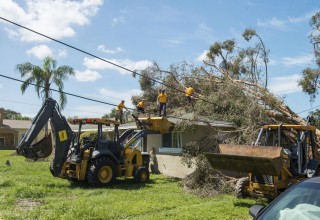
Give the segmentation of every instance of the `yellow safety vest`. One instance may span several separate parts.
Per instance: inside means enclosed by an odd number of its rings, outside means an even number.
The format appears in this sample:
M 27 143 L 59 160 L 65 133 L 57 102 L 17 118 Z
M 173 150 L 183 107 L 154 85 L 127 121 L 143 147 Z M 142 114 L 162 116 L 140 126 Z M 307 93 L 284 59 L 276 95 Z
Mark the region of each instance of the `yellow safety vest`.
M 125 109 L 125 105 L 121 102 L 117 105 L 116 110 L 118 111 L 122 111 L 123 109 L 124 107 Z
M 162 103 L 166 103 L 167 101 L 167 95 L 164 93 L 160 93 L 158 97 L 159 102 Z
M 192 87 L 188 87 L 186 90 L 186 96 L 192 96 L 193 92 L 193 88 Z
M 137 107 L 142 108 L 144 108 L 144 103 L 145 102 L 141 101 L 137 104 Z

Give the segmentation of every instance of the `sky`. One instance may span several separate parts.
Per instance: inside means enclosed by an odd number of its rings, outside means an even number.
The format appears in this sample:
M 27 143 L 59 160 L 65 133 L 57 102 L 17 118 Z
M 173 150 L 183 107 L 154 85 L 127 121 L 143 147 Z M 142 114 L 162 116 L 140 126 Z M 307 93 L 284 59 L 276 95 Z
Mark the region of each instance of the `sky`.
M 75 0 L 1 0 L 0 9 L 0 17 L 14 22 L 131 70 L 142 70 L 156 62 L 165 70 L 172 64 L 184 61 L 200 66 L 211 44 L 233 38 L 241 47 L 251 46 L 240 36 L 246 28 L 254 28 L 263 41 L 266 48 L 270 50 L 268 69 L 268 89 L 283 99 L 286 104 L 295 112 L 305 117 L 309 110 L 320 105 L 320 97 L 310 104 L 309 96 L 303 93 L 297 82 L 302 77 L 302 70 L 308 66 L 314 67 L 313 47 L 308 37 L 312 31 L 309 23 L 311 16 L 320 10 L 320 2 L 316 0 L 243 0 L 163 0 L 159 1 L 141 0 Z M 44 57 L 50 55 L 56 60 L 58 66 L 67 65 L 74 68 L 76 76 L 71 76 L 65 83 L 64 91 L 70 93 L 117 105 L 123 98 L 126 102 L 126 106 L 132 108 L 131 96 L 141 94 L 137 78 L 132 77 L 132 73 L 102 61 L 44 37 L 18 27 L 0 18 L 0 51 L 1 57 L 0 74 L 21 80 L 20 73 L 15 69 L 16 65 L 28 62 L 41 67 Z M 42 104 L 42 99 L 37 96 L 32 85 L 22 95 L 19 82 L 0 77 L 0 107 L 16 111 L 25 116 L 33 117 L 37 114 Z M 62 113 L 65 117 L 100 117 L 111 111 L 114 106 L 98 103 L 70 96 L 67 96 L 68 102 Z M 58 101 L 58 95 L 52 91 L 52 97 Z

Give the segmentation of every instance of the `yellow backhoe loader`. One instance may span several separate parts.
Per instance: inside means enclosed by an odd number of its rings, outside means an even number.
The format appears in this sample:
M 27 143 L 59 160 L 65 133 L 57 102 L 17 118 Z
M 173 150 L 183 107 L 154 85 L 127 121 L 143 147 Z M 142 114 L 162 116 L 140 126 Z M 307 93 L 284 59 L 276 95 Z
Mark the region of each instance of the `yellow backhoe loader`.
M 223 170 L 234 171 L 238 173 L 248 173 L 247 177 L 240 178 L 236 184 L 236 189 L 237 197 L 260 196 L 270 198 L 274 198 L 294 183 L 320 174 L 319 158 L 319 154 L 316 143 L 315 127 L 310 125 L 276 124 L 278 125 L 266 125 L 261 128 L 257 140 L 251 145 L 234 145 L 220 144 L 215 152 L 207 152 L 205 155 L 213 168 Z
M 149 179 L 149 155 L 143 154 L 134 146 L 134 142 L 148 134 L 161 133 L 166 133 L 173 129 L 174 125 L 165 118 L 159 117 L 139 119 L 133 115 L 135 118 L 139 129 L 130 129 L 119 136 L 119 122 L 112 120 L 96 118 L 84 118 L 72 119 L 69 123 L 78 125 L 78 133 L 73 132 L 65 118 L 61 115 L 58 105 L 55 100 L 48 98 L 44 103 L 24 137 L 16 148 L 18 154 L 35 160 L 39 158 L 45 158 L 52 155 L 52 162 L 50 166 L 50 170 L 53 176 L 68 179 L 72 181 L 86 181 L 92 186 L 106 186 L 114 183 L 117 177 L 133 177 L 138 183 L 146 183 Z M 86 124 L 97 125 L 97 140 L 91 140 L 80 138 L 82 126 Z M 52 130 L 52 142 L 50 134 L 39 142 L 35 144 L 31 144 L 41 130 L 48 121 L 50 121 Z M 102 134 L 104 126 L 113 128 L 113 132 L 112 139 L 106 139 Z

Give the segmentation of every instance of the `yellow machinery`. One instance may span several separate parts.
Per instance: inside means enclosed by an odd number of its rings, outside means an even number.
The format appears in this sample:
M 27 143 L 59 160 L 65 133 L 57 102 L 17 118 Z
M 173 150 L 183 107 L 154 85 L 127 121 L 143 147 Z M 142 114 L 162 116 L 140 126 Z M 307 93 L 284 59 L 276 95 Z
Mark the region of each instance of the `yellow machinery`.
M 232 145 L 220 144 L 214 153 L 210 152 L 204 153 L 213 168 L 223 170 L 234 171 L 240 173 L 248 173 L 248 177 L 240 178 L 236 185 L 237 197 L 256 196 L 260 196 L 273 198 L 277 196 L 291 185 L 303 179 L 319 175 L 319 158 L 318 151 L 315 140 L 315 127 L 308 125 L 307 126 L 287 124 L 280 124 L 278 125 L 264 125 L 261 129 L 257 139 L 253 145 Z
M 139 126 L 140 130 L 129 129 L 120 136 L 119 134 L 119 122 L 112 120 L 96 118 L 84 118 L 72 119 L 69 123 L 79 125 L 78 132 L 74 133 L 65 119 L 61 114 L 55 100 L 49 98 L 44 103 L 38 114 L 34 119 L 31 126 L 17 147 L 17 153 L 31 159 L 44 158 L 50 156 L 52 152 L 53 158 L 50 166 L 50 170 L 53 176 L 68 179 L 72 181 L 86 181 L 92 186 L 106 186 L 112 184 L 116 179 L 116 177 L 133 177 L 138 182 L 143 183 L 149 181 L 149 155 L 143 155 L 133 144 L 138 140 L 150 133 L 166 133 L 173 128 L 174 124 L 169 122 L 164 118 L 147 118 L 140 120 L 134 116 Z M 82 126 L 86 124 L 96 125 L 97 131 L 97 138 L 94 140 L 80 138 Z M 51 135 L 47 136 L 38 143 L 31 145 L 34 139 L 48 121 L 51 123 L 53 141 L 51 143 Z M 107 139 L 102 136 L 103 126 L 113 127 L 113 134 L 111 138 Z

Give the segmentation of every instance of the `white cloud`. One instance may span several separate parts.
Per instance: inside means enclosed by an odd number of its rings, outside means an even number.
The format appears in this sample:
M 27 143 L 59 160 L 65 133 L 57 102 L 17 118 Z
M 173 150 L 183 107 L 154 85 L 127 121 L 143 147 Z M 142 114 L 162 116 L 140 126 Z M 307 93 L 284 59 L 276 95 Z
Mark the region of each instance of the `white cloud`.
M 114 18 L 112 20 L 112 26 L 115 26 L 119 24 L 124 24 L 126 21 L 125 17 L 121 16 L 120 17 Z
M 308 64 L 310 64 L 314 57 L 313 54 L 305 54 L 307 55 L 303 55 L 295 57 L 284 57 L 281 59 L 281 63 L 286 66 L 304 66 Z
M 286 22 L 282 20 L 278 19 L 274 17 L 273 18 L 269 20 L 263 21 L 259 19 L 257 21 L 257 25 L 259 26 L 268 27 L 272 27 L 280 29 L 284 29 L 285 27 Z
M 164 42 L 168 42 L 167 43 L 179 45 L 183 43 L 183 41 L 170 39 L 166 39 L 165 41 L 164 39 Z
M 196 61 L 203 62 L 205 60 L 207 60 L 207 56 L 208 50 L 204 50 L 197 58 L 196 56 Z
M 82 82 L 86 82 L 90 81 L 93 82 L 103 77 L 98 73 L 98 72 L 90 70 L 86 70 L 82 72 L 80 71 L 75 71 L 75 76 L 76 80 Z
M 51 48 L 50 48 L 46 45 L 40 45 L 36 46 L 26 51 L 27 55 L 31 55 L 39 59 L 42 59 L 47 56 L 51 56 L 51 57 L 53 56 L 53 52 L 52 52 Z
M 2 88 L 2 85 L 0 83 L 0 88 Z
M 297 23 L 309 21 L 312 16 L 318 12 L 316 10 L 314 11 L 309 12 L 304 15 L 300 17 L 288 17 L 289 22 L 293 23 Z
M 1 16 L 18 23 L 33 30 L 37 31 L 53 38 L 60 39 L 66 37 L 74 36 L 75 33 L 74 26 L 82 26 L 89 23 L 89 18 L 95 15 L 100 6 L 103 4 L 103 0 L 84 0 L 80 1 L 62 0 L 26 0 L 25 8 L 17 3 L 13 0 L 1 1 L 0 8 L 0 12 Z M 48 39 L 34 33 L 21 28 L 17 29 L 15 26 L 8 26 L 6 29 L 10 37 L 23 41 L 30 42 L 38 41 L 39 42 L 48 41 Z
M 111 25 L 114 26 L 119 25 L 117 24 L 122 24 L 126 23 L 126 19 L 125 17 L 127 13 L 127 11 L 125 10 L 120 10 L 120 15 L 118 17 L 114 17 L 112 20 L 112 21 Z
M 213 34 L 214 30 L 206 25 L 207 24 L 201 23 L 197 26 L 197 28 L 195 32 L 196 36 L 199 38 L 208 42 L 214 42 Z
M 107 88 L 104 88 L 100 89 L 99 93 L 104 96 L 113 100 L 114 104 L 118 104 L 121 100 L 125 100 L 125 105 L 130 108 L 133 106 L 131 102 L 131 96 L 136 95 L 138 95 L 142 93 L 141 90 L 137 89 L 130 90 L 128 91 L 114 91 L 106 89 Z
M 298 86 L 298 80 L 301 79 L 301 76 L 297 74 L 292 75 L 283 77 L 278 77 L 270 78 L 268 89 L 273 92 L 277 94 L 286 94 L 298 92 L 300 92 L 303 90 L 299 87 Z
M 264 20 L 258 19 L 257 21 L 257 25 L 259 26 L 271 28 L 275 28 L 283 30 L 285 30 L 289 24 L 305 22 L 309 21 L 310 19 L 317 11 L 311 11 L 313 12 L 309 12 L 304 15 L 300 17 L 292 17 L 288 16 L 286 19 L 282 19 L 282 20 L 275 17 L 272 17 L 274 18 L 268 20 Z
M 65 50 L 59 50 L 57 56 L 60 57 L 67 57 L 67 51 Z
M 133 61 L 128 59 L 121 60 L 117 59 L 104 59 L 112 63 L 105 62 L 99 59 L 95 58 L 91 58 L 85 57 L 84 60 L 83 65 L 87 67 L 89 69 L 97 69 L 95 70 L 110 69 L 115 70 L 122 74 L 131 74 L 131 72 L 130 71 L 138 70 L 142 70 L 152 65 L 152 62 L 148 60 L 137 61 Z M 129 71 L 126 70 L 119 67 L 118 66 L 128 69 Z M 117 66 L 114 65 L 119 65 Z
M 56 51 L 51 49 L 51 48 L 46 45 L 42 44 L 34 47 L 26 51 L 26 54 L 30 56 L 33 56 L 39 59 L 42 59 L 47 56 L 56 57 L 66 57 L 67 55 L 67 54 L 66 50 L 60 50 Z
M 278 61 L 273 59 L 269 59 L 268 66 L 275 66 L 279 64 L 279 62 Z
M 114 50 L 107 49 L 104 45 L 99 45 L 97 49 L 99 51 L 109 54 L 113 54 L 121 52 L 123 52 L 123 49 L 119 47 L 118 47 Z

